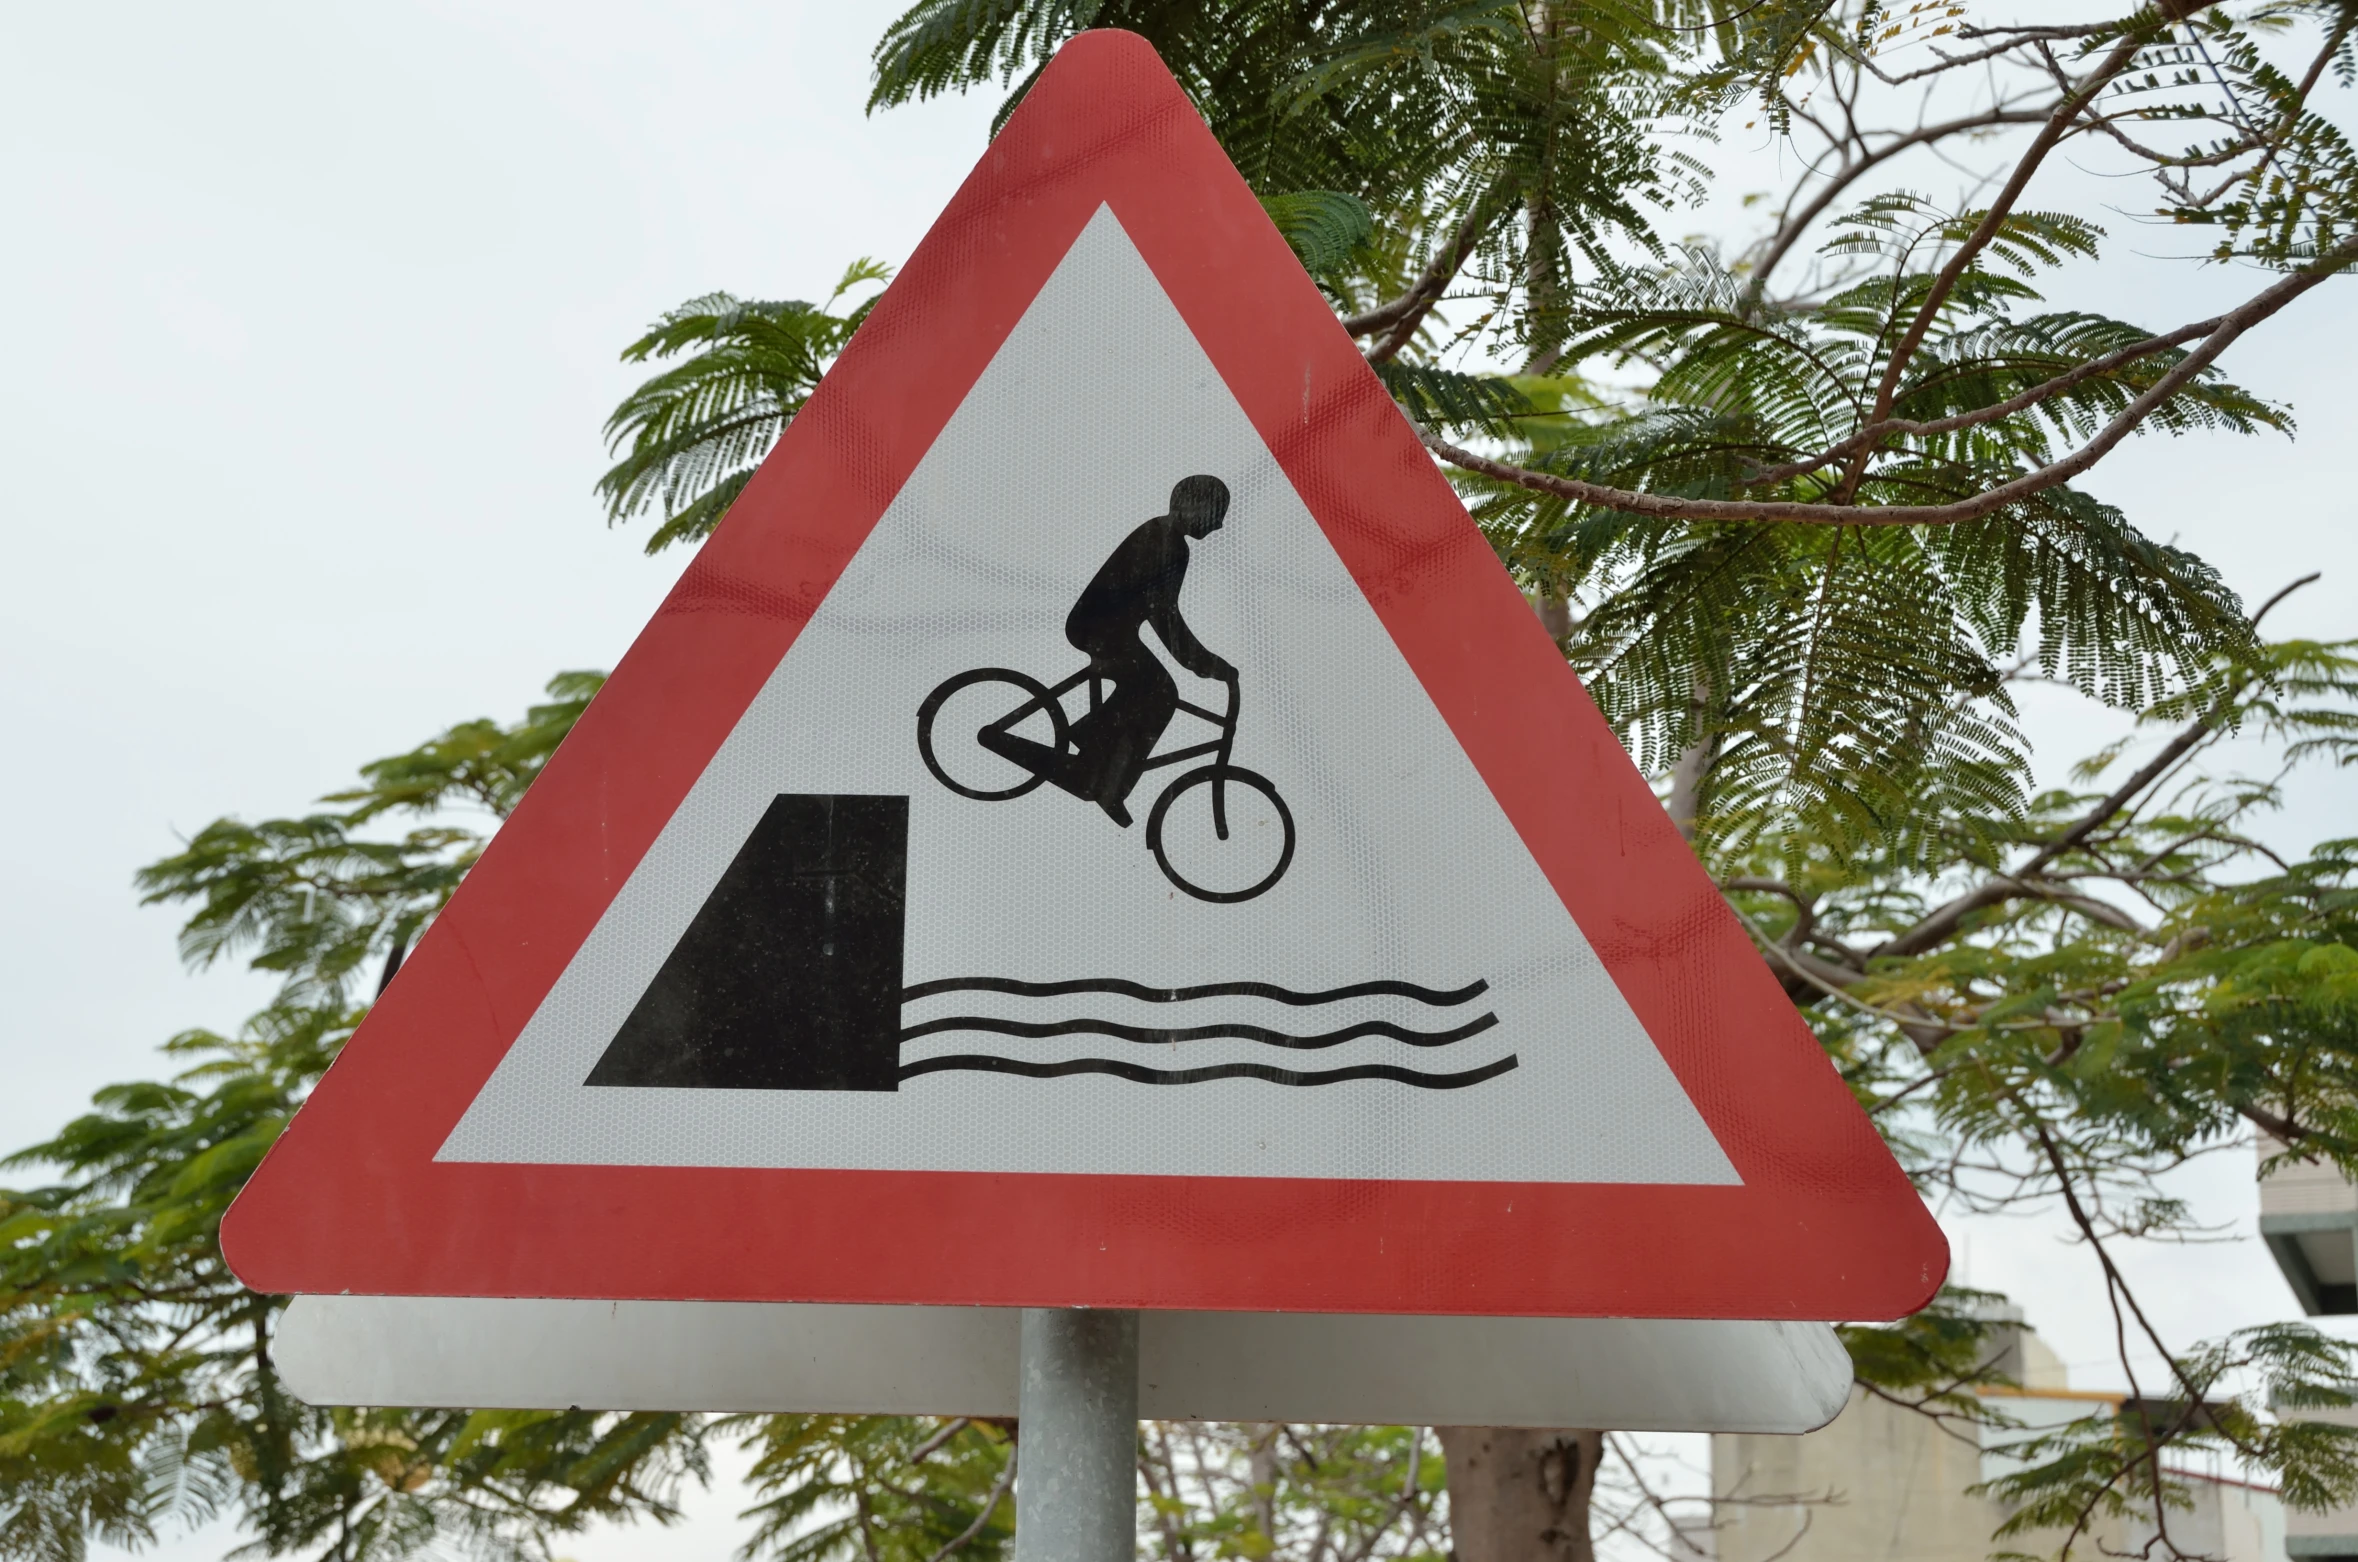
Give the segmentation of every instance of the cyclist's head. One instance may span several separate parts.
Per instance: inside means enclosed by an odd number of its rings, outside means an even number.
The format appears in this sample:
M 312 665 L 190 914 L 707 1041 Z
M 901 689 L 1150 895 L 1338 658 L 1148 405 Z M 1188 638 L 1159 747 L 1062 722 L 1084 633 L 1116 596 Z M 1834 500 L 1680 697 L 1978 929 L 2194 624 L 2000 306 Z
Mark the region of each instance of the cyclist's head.
M 1229 490 L 1220 479 L 1207 475 L 1193 475 L 1181 479 L 1170 494 L 1169 515 L 1181 524 L 1183 530 L 1192 537 L 1201 537 L 1218 528 L 1222 523 L 1229 504 Z

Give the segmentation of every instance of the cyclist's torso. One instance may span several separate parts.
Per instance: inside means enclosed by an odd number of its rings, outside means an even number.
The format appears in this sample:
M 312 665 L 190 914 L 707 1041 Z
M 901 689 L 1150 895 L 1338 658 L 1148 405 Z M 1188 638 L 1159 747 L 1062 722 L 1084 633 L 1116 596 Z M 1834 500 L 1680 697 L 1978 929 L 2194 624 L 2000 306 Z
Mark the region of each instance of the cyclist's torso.
M 1159 613 L 1174 613 L 1189 559 L 1186 534 L 1168 517 L 1158 517 L 1135 528 L 1098 570 L 1071 609 L 1065 625 L 1068 642 L 1093 655 L 1135 644 L 1141 626 Z

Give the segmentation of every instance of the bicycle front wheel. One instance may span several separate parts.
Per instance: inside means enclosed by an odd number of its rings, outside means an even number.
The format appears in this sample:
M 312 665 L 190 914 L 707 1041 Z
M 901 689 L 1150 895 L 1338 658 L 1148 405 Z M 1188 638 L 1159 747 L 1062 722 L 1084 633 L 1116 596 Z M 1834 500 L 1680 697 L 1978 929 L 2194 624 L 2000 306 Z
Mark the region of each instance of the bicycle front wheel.
M 1295 850 L 1295 827 L 1290 811 L 1273 783 L 1253 771 L 1213 765 L 1191 771 L 1173 782 L 1160 796 L 1148 820 L 1147 841 L 1159 866 L 1174 885 L 1197 899 L 1230 904 L 1251 899 L 1273 887 L 1286 872 Z M 1215 783 L 1224 794 L 1215 805 Z
M 985 667 L 956 675 L 936 687 L 918 709 L 918 743 L 923 762 L 937 781 L 957 795 L 984 801 L 1010 800 L 1036 788 L 1047 778 L 985 748 L 979 740 L 982 733 L 995 728 L 1011 731 L 1036 718 L 1047 727 L 1040 735 L 1049 751 L 1062 752 L 1068 740 L 1066 719 L 1058 701 L 1043 684 L 1021 672 Z

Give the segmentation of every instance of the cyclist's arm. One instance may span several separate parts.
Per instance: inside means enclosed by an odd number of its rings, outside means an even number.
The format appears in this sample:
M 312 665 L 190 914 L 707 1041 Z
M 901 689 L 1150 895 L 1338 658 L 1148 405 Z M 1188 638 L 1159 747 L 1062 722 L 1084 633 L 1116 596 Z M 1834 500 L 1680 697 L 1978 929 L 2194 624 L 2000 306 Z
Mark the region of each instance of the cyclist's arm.
M 1175 592 L 1157 600 L 1149 610 L 1148 622 L 1176 661 L 1198 677 L 1223 680 L 1234 676 L 1235 669 L 1224 659 L 1201 644 L 1186 624 L 1180 612 Z

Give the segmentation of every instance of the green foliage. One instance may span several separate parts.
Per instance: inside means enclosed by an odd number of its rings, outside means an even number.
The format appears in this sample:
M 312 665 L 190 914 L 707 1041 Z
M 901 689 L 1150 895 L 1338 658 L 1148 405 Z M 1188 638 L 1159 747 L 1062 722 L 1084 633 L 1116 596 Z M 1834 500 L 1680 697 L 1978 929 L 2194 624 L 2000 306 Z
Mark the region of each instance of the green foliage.
M 1887 1326 L 1843 1325 L 1837 1330 L 1852 1358 L 1857 1380 L 1879 1395 L 1944 1420 L 1976 1425 L 1996 1425 L 1998 1420 L 1977 1395 L 1983 1387 L 2010 1386 L 1993 1362 L 1997 1331 L 1996 1308 L 2004 1299 L 1996 1294 L 1947 1284 L 1929 1306 L 1908 1318 Z
M 2143 971 L 2119 996 L 2119 1030 L 2090 1038 L 2109 1055 L 2118 1079 L 2090 1080 L 2081 1093 L 2123 1131 L 2160 1144 L 2226 1130 L 2236 1115 L 2258 1114 L 2296 1140 L 2300 1159 L 2329 1158 L 2341 1167 L 2358 1168 L 2358 842 L 2336 840 L 2282 872 L 2209 888 L 2179 911 L 2181 945 L 2172 958 Z
M 2266 871 L 2248 823 L 2277 798 L 2273 782 L 2188 778 L 2133 812 L 2125 810 L 2044 862 L 2030 894 L 1990 901 L 1936 948 L 1875 965 L 1856 990 L 1880 1009 L 1900 1007 L 1938 1019 L 1949 1033 L 1928 1055 L 1940 1072 L 1933 1100 L 1951 1128 L 1979 1139 L 2026 1138 L 2041 1124 L 2061 1141 L 2171 1157 L 2257 1121 L 2358 1173 L 2358 1103 L 2350 1070 L 2358 1061 L 2358 862 L 2347 843 L 2324 843 L 2308 859 Z M 2164 701 L 2155 717 L 2210 736 L 2234 730 L 2323 756 L 2351 751 L 2350 722 L 2358 710 L 2358 647 L 2288 641 L 2223 674 L 2191 720 L 2185 700 Z M 1957 870 L 2004 873 L 2005 843 L 2053 841 L 2105 803 L 2108 793 L 2059 792 L 2040 798 L 2026 821 L 1987 817 L 1957 837 L 1972 844 Z M 1852 936 L 1934 908 L 1890 897 L 1884 868 L 1830 883 L 1819 904 Z M 2132 899 L 2105 899 L 2110 885 Z
M 710 293 L 677 307 L 623 351 L 624 362 L 679 360 L 638 387 L 615 411 L 605 426 L 610 450 L 621 457 L 596 485 L 611 525 L 653 510 L 663 517 L 646 542 L 650 555 L 676 543 L 699 541 L 715 528 L 784 429 L 864 319 L 872 298 L 837 312 L 852 291 L 889 280 L 890 268 L 864 259 L 849 266 L 826 303 L 742 301 L 726 293 Z
M 726 1425 L 743 1433 L 756 1454 L 751 1480 L 763 1499 L 752 1511 L 758 1525 L 746 1551 L 782 1562 L 928 1562 L 953 1550 L 971 1562 L 992 1562 L 1012 1553 L 1016 1451 L 1012 1425 L 959 1419 L 942 1422 L 901 1417 L 780 1416 L 735 1418 Z
M 198 967 L 239 952 L 284 979 L 279 997 L 232 1038 L 195 1030 L 165 1044 L 179 1071 L 167 1080 L 111 1087 L 59 1134 L 0 1163 L 12 1170 L 51 1169 L 57 1181 L 0 1194 L 0 1559 L 79 1562 L 91 1537 L 126 1546 L 154 1540 L 164 1523 L 236 1515 L 254 1534 L 248 1554 L 316 1553 L 352 1562 L 444 1551 L 547 1560 L 551 1541 L 600 1518 L 675 1518 L 679 1487 L 708 1473 L 700 1421 L 687 1416 L 316 1410 L 289 1399 L 270 1365 L 270 1344 L 283 1299 L 249 1293 L 228 1273 L 217 1246 L 221 1214 L 361 1017 L 346 993 L 367 959 L 398 954 L 440 907 L 481 848 L 484 830 L 455 822 L 468 809 L 492 825 L 513 807 L 603 680 L 570 672 L 517 724 L 462 723 L 413 750 L 363 766 L 359 785 L 323 800 L 340 808 L 255 825 L 219 820 L 137 878 L 147 901 L 192 904 L 181 950 Z M 429 821 L 392 839 L 372 839 L 367 828 L 396 812 Z
M 930 98 L 995 78 L 1003 88 L 1022 76 L 1027 84 L 1064 39 L 1095 24 L 1102 7 L 1096 0 L 1063 0 L 1050 4 L 1027 4 L 1022 0 L 949 0 L 911 10 L 893 23 L 874 50 L 877 72 L 868 110 Z M 1021 94 L 1015 92 L 1001 110 L 1001 120 Z
M 1143 1426 L 1140 1463 L 1145 1492 L 1141 1515 L 1142 1551 L 1166 1562 L 1193 1562 L 1197 1559 L 1292 1557 L 1314 1562 L 1380 1558 L 1385 1562 L 1437 1562 L 1448 1553 L 1443 1462 L 1437 1440 L 1425 1428 L 1178 1424 Z
M 2059 484 L 1979 520 L 1935 528 L 1671 522 L 1470 479 L 1477 517 L 1526 578 L 1589 606 L 1568 652 L 1646 766 L 1699 746 L 1711 755 L 1706 812 L 1735 845 L 1793 822 L 1852 844 L 1902 837 L 1928 793 L 1983 811 L 2022 808 L 2028 756 L 2000 675 L 2030 633 L 2040 669 L 2112 704 L 2135 708 L 2162 697 L 2250 639 L 2236 598 L 2203 560 L 2141 535 L 2119 511 Z M 2095 230 L 2065 215 L 2016 214 L 1951 293 L 1897 388 L 1893 415 L 1929 432 L 1899 435 L 1851 478 L 1833 457 L 1884 371 L 1890 336 L 1932 280 L 1910 257 L 1937 253 L 1975 222 L 1896 195 L 1869 202 L 1827 247 L 1874 251 L 1900 266 L 1807 307 L 1770 310 L 1709 254 L 1691 250 L 1676 267 L 1602 283 L 1577 307 L 1565 359 L 1651 375 L 1644 405 L 1626 413 L 1567 417 L 1523 459 L 1535 469 L 1634 491 L 1716 499 L 1751 493 L 1814 502 L 1847 485 L 1862 507 L 1970 498 L 2054 459 L 2054 437 L 2085 438 L 2183 358 L 2175 350 L 2104 368 L 2142 328 L 2084 313 L 2012 313 L 2039 300 L 2025 276 L 2095 246 Z M 2163 430 L 2289 428 L 2285 414 L 2208 372 L 2159 405 L 2154 420 Z M 2075 370 L 2085 377 L 2022 414 L 1938 428 Z
M 1139 32 L 1154 44 L 1255 188 L 1267 194 L 1316 189 L 1350 193 L 1378 212 L 1418 211 L 1436 193 L 1469 205 L 1480 186 L 1577 185 L 1577 198 L 1552 200 L 1571 232 L 1592 239 L 1610 222 L 1637 220 L 1624 195 L 1660 189 L 1664 180 L 1624 112 L 1600 92 L 1566 93 L 1557 78 L 1570 69 L 1599 80 L 1656 61 L 1649 7 L 1587 6 L 1581 28 L 1561 26 L 1535 41 L 1520 9 L 1493 0 L 1425 6 L 1365 3 L 1314 5 L 1268 0 L 1206 6 L 1187 0 L 1038 0 L 922 0 L 894 23 L 876 49 L 872 109 L 977 86 L 1017 84 L 1009 106 L 1063 40 L 1090 26 Z
M 2187 173 L 2166 186 L 2165 213 L 2179 223 L 2218 230 L 2214 260 L 2247 259 L 2276 268 L 2306 267 L 2346 243 L 2358 229 L 2358 160 L 2343 129 L 2309 105 L 2310 87 L 2270 62 L 2260 47 L 2255 28 L 2218 15 L 2193 18 L 2182 38 L 2159 39 L 2140 61 L 2142 72 L 2118 84 L 2115 99 L 2152 99 L 2151 118 L 2189 129 L 2208 130 L 2172 160 Z M 2270 6 L 2257 21 L 2307 21 L 2324 33 L 2328 45 L 2321 58 L 2345 86 L 2358 74 L 2358 34 L 2348 5 L 2312 2 Z M 2209 170 L 2224 163 L 2234 171 L 2223 185 L 2212 182 Z M 2184 102 L 2188 86 L 2218 90 Z M 2237 154 L 2257 144 L 2266 154 L 2255 159 Z
M 1419 363 L 1390 360 L 1371 364 L 1393 398 L 1410 419 L 1427 427 L 1468 429 L 1495 434 L 1511 433 L 1516 420 L 1532 414 L 1532 402 L 1511 378 L 1470 374 Z
M 2008 1511 L 1997 1539 L 2079 1537 L 2100 1521 L 2191 1508 L 2191 1482 L 2168 1460 L 2202 1452 L 2236 1455 L 2270 1470 L 2288 1504 L 2327 1511 L 2358 1495 L 2358 1429 L 2311 1420 L 2266 1420 L 2244 1397 L 2213 1397 L 2213 1391 L 2236 1374 L 2249 1373 L 2295 1397 L 2302 1408 L 2346 1409 L 2358 1403 L 2358 1352 L 2303 1325 L 2272 1325 L 2243 1331 L 2173 1363 L 2175 1380 L 2168 1395 L 2131 1399 L 2038 1434 L 1997 1439 L 2007 1470 L 1973 1489 L 1998 1499 Z
M 284 1004 L 341 1004 L 368 961 L 386 959 L 385 979 L 476 858 L 484 836 L 447 818 L 452 812 L 473 807 L 495 820 L 508 814 L 604 681 L 601 673 L 561 673 L 547 685 L 551 702 L 534 707 L 512 728 L 481 719 L 463 723 L 407 753 L 363 765 L 360 786 L 321 799 L 342 809 L 250 824 L 233 818 L 218 819 L 191 838 L 183 851 L 141 870 L 135 880 L 146 904 L 196 901 L 179 939 L 182 956 L 198 969 L 252 949 L 252 966 L 285 978 Z M 365 833 L 390 812 L 430 816 L 434 820 L 388 840 Z
M 1983 1488 L 2010 1511 L 2005 1535 L 2050 1554 L 2102 1524 L 2173 1502 L 2183 1455 L 2219 1453 L 2317 1506 L 2358 1491 L 2358 1431 L 2300 1419 L 2298 1411 L 2347 1406 L 2358 1384 L 2358 1350 L 2299 1324 L 2271 1325 L 2184 1347 L 2155 1332 L 2113 1250 L 2123 1243 L 2191 1234 L 2189 1212 L 2155 1180 L 2193 1157 L 2241 1145 L 2256 1127 L 2283 1145 L 2275 1160 L 2324 1158 L 2358 1176 L 2358 849 L 2328 841 L 2302 860 L 2280 861 L 2253 836 L 2282 779 L 2210 774 L 2203 763 L 2232 734 L 2308 765 L 2346 765 L 2358 752 L 2358 645 L 2287 640 L 2226 657 L 2143 712 L 2151 738 L 2091 755 L 2076 780 L 2014 809 L 1946 800 L 1905 840 L 1855 850 L 1821 835 L 1763 838 L 1718 864 L 1732 897 L 1859 1095 L 1927 1192 L 1968 1210 L 2050 1209 L 2065 1215 L 2138 1357 L 2146 1399 L 2020 1436 L 1972 1392 L 1987 1380 L 1974 1308 L 1947 1303 L 1891 1329 L 1846 1330 L 1863 1383 L 1945 1420 L 1979 1423 L 1982 1445 L 2005 1448 L 2004 1469 Z
M 545 1560 L 550 1540 L 604 1516 L 674 1517 L 678 1485 L 707 1471 L 687 1416 L 324 1410 L 299 1405 L 281 1389 L 268 1347 L 283 1300 L 246 1291 L 223 1266 L 216 1241 L 222 1213 L 358 1018 L 340 1007 L 267 1009 L 234 1038 L 192 1031 L 166 1045 L 183 1070 L 167 1081 L 111 1087 L 54 1138 L 11 1157 L 9 1168 L 54 1167 L 56 1183 L 0 1194 L 0 1557 L 36 1562 L 80 1562 L 92 1537 L 123 1546 L 153 1541 L 164 1524 L 237 1513 L 255 1534 L 245 1554 L 315 1553 L 360 1562 L 440 1549 Z
M 1704 248 L 1665 251 L 1649 220 L 1685 190 L 1676 132 L 1754 97 L 1782 127 L 1841 62 L 1952 28 L 1954 8 L 1583 6 L 1576 26 L 1554 11 L 1481 3 L 1406 8 L 1251 0 L 1222 3 L 920 0 L 878 44 L 873 107 L 1028 78 L 1080 28 L 1127 27 L 1153 42 L 1274 213 L 1293 211 L 1303 189 L 1356 198 L 1373 229 L 1293 241 L 1345 313 L 1406 292 L 1428 263 L 1443 264 L 1483 311 L 1445 343 L 1427 303 L 1409 312 L 1410 343 L 1373 351 L 1376 368 L 1413 421 L 1487 436 L 1528 469 L 1645 494 L 1877 506 L 1965 501 L 2048 466 L 2122 415 L 2185 359 L 2180 347 L 2123 355 L 2151 333 L 2132 321 L 2040 307 L 2039 274 L 2098 257 L 2103 230 L 2070 211 L 1946 211 L 1917 194 L 1872 190 L 1829 214 L 1818 254 L 1846 281 L 1812 300 L 1780 302 Z M 1854 531 L 1659 521 L 1469 476 L 1462 481 L 1500 552 L 1539 594 L 1572 598 L 1579 627 L 1566 649 L 1644 764 L 1699 757 L 1700 813 L 1735 846 L 1797 818 L 1854 846 L 1906 837 L 1926 798 L 1981 812 L 2025 807 L 2028 759 L 2001 676 L 2029 635 L 2041 671 L 2129 710 L 2183 687 L 2217 656 L 2249 645 L 2239 604 L 2205 562 L 2146 536 L 2122 512 L 2060 482 L 1962 526 Z M 2283 411 L 2205 369 L 2144 416 L 2160 432 L 2290 430 Z M 1457 349 L 1521 357 L 1529 379 L 1635 385 L 1549 417 L 1502 378 L 1442 360 Z M 2301 92 L 2241 43 L 2224 76 L 2301 119 Z M 2141 17 L 2072 45 L 2092 57 L 2153 23 Z M 1872 416 L 1892 431 L 1867 447 L 1848 443 Z M 1968 240 L 1981 247 L 1955 278 L 1942 270 Z M 2301 197 L 2313 226 L 2331 201 Z
M 1486 273 L 1567 281 L 1571 256 L 1611 267 L 1615 246 L 1656 247 L 1647 215 L 1692 192 L 1699 164 L 1649 144 L 1644 129 L 1665 93 L 1666 35 L 1653 5 L 1584 5 L 1577 21 L 1495 0 L 1408 6 L 1359 0 L 1339 5 L 1283 0 L 1119 0 L 1078 6 L 1065 0 L 922 0 L 897 20 L 876 49 L 872 109 L 976 86 L 1026 84 L 1061 42 L 1086 27 L 1128 28 L 1152 41 L 1251 185 L 1271 202 L 1292 202 L 1307 190 L 1355 198 L 1376 224 L 1351 277 L 1311 263 L 1347 310 L 1392 294 L 1467 225 Z
M 1356 197 L 1337 191 L 1311 190 L 1262 197 L 1263 208 L 1313 278 L 1341 271 L 1373 233 L 1374 221 L 1366 206 Z
M 1501 272 L 1550 270 L 1576 251 L 1601 264 L 1617 238 L 1654 246 L 1642 209 L 1667 203 L 1686 165 L 1654 156 L 1615 87 L 1658 71 L 1662 57 L 1648 8 L 1588 7 L 1581 26 L 1555 25 L 1535 39 L 1518 8 L 1500 2 L 1419 10 L 1364 3 L 1343 10 L 1272 0 L 1226 5 L 925 0 L 897 20 L 877 47 L 873 109 L 984 83 L 1027 83 L 1063 40 L 1086 27 L 1126 27 L 1150 38 L 1198 104 L 1306 268 L 1346 311 L 1399 288 L 1470 221 L 1486 264 Z M 861 317 L 800 304 L 755 306 L 718 293 L 682 306 L 626 352 L 625 360 L 678 359 L 618 408 L 607 431 L 624 456 L 599 484 L 612 520 L 661 509 L 649 551 L 709 534 Z M 1484 375 L 1406 366 L 1388 381 L 1412 418 L 1499 434 L 1521 407 L 1513 390 Z M 884 275 L 864 262 L 837 292 Z
M 361 766 L 361 786 L 328 795 L 323 801 L 353 805 L 344 822 L 357 826 L 392 811 L 431 813 L 471 807 L 496 818 L 506 817 L 604 685 L 604 673 L 576 671 L 557 674 L 545 687 L 549 702 L 529 707 L 520 723 L 505 727 L 482 717 L 454 727 L 412 751 Z

